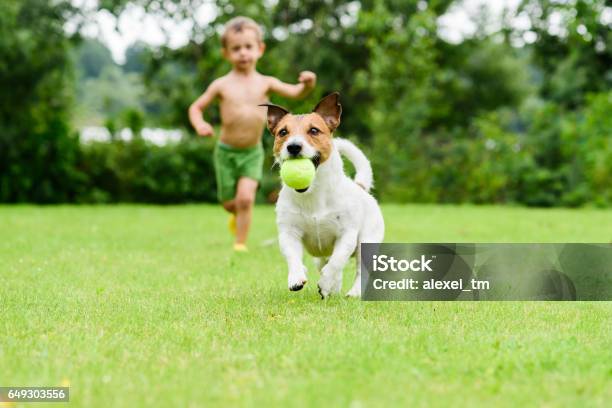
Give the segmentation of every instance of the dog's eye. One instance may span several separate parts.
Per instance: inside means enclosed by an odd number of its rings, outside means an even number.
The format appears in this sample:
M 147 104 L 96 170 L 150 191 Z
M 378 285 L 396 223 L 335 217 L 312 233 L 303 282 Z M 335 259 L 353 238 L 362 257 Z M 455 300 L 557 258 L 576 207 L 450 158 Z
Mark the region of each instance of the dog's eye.
M 287 135 L 288 133 L 288 132 L 285 128 L 281 129 L 278 133 L 278 135 L 282 137 Z
M 318 135 L 320 132 L 320 130 L 314 127 L 312 127 L 309 129 L 309 133 L 314 136 Z

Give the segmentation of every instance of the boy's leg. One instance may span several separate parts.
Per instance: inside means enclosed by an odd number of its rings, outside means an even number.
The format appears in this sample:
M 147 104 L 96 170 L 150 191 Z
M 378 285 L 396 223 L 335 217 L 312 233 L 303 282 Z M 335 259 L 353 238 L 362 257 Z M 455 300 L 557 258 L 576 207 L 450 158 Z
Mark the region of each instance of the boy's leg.
M 236 234 L 236 212 L 235 199 L 233 199 L 223 202 L 222 201 L 222 205 L 225 210 L 230 213 L 230 216 L 228 220 L 228 228 L 231 234 L 235 236 Z
M 242 152 L 240 156 L 237 160 L 239 176 L 236 191 L 235 201 L 236 217 L 236 241 L 235 246 L 244 247 L 250 227 L 253 207 L 259 182 L 262 177 L 262 170 L 264 155 L 263 148 L 261 144 Z
M 233 200 L 230 200 L 223 202 L 222 203 L 223 208 L 228 212 L 232 214 L 236 214 L 236 212 L 235 199 L 231 199 Z
M 255 200 L 256 192 L 258 185 L 258 181 L 247 177 L 241 177 L 238 181 L 234 204 L 236 212 L 236 244 L 245 244 L 247 239 L 249 229 L 251 221 L 253 205 Z

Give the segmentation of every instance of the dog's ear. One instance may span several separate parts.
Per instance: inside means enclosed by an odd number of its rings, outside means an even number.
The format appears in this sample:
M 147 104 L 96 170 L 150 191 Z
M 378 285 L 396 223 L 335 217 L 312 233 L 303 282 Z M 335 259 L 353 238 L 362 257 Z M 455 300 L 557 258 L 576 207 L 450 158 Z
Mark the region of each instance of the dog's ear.
M 328 95 L 321 100 L 316 106 L 313 111 L 318 114 L 322 117 L 329 128 L 332 132 L 338 127 L 340 123 L 340 119 L 342 112 L 342 108 L 339 102 L 339 95 L 338 91 Z
M 277 105 L 271 104 L 261 104 L 257 106 L 263 106 L 267 107 L 267 125 L 269 130 L 273 134 L 276 127 L 282 118 L 290 112 L 282 107 Z

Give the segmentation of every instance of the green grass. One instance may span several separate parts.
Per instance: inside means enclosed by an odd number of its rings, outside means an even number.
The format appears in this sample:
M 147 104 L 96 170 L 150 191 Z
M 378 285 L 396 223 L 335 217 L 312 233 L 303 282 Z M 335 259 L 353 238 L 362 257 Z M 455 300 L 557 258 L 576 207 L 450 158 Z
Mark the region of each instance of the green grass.
M 455 302 L 362 302 L 338 297 L 323 301 L 318 298 L 315 272 L 303 292 L 291 293 L 286 289 L 286 266 L 274 241 L 276 235 L 273 207 L 256 207 L 248 255 L 231 253 L 225 216 L 219 206 L 0 207 L 0 386 L 50 386 L 70 382 L 72 406 L 248 406 L 259 405 L 296 406 L 481 405 L 508 406 L 603 406 L 612 399 L 612 302 Z M 389 205 L 384 207 L 388 242 L 612 242 L 612 210 L 534 210 L 498 207 Z M 353 270 L 346 268 L 344 290 L 348 289 Z

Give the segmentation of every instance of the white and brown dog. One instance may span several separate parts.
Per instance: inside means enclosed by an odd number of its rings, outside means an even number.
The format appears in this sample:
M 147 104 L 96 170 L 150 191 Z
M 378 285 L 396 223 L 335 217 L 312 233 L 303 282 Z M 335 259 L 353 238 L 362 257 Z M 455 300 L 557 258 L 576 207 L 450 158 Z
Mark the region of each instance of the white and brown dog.
M 369 162 L 361 150 L 347 140 L 331 137 L 339 124 L 342 110 L 337 92 L 322 99 L 310 114 L 294 115 L 283 108 L 272 104 L 262 105 L 268 107 L 267 121 L 269 130 L 275 138 L 274 155 L 277 163 L 281 164 L 285 160 L 295 158 L 308 158 L 314 163 L 316 170 L 314 179 L 307 189 L 295 190 L 283 184 L 276 206 L 277 221 L 280 248 L 288 264 L 288 288 L 293 291 L 301 290 L 307 281 L 306 268 L 303 263 L 303 247 L 312 255 L 321 274 L 318 284 L 319 292 L 323 298 L 340 292 L 342 283 L 342 271 L 351 256 L 355 254 L 357 267 L 354 283 L 346 296 L 359 297 L 361 292 L 360 261 L 360 244 L 366 242 L 382 242 L 384 234 L 384 220 L 376 200 L 368 192 L 372 185 L 372 170 Z M 350 179 L 344 172 L 341 153 L 352 162 L 356 170 L 355 180 Z

